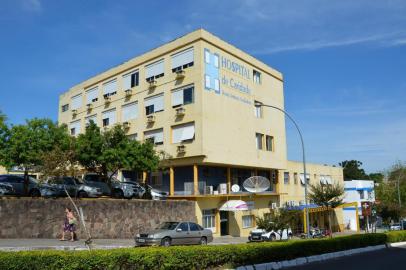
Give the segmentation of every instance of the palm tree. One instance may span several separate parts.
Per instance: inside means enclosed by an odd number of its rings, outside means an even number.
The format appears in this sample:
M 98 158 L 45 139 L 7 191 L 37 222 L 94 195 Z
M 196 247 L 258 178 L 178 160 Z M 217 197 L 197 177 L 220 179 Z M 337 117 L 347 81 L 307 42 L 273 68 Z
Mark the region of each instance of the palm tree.
M 310 192 L 308 198 L 312 201 L 317 205 L 326 207 L 328 216 L 329 226 L 329 231 L 332 232 L 331 227 L 331 210 L 342 204 L 345 192 L 343 186 L 336 182 L 336 183 L 326 185 L 318 183 L 314 185 L 310 185 Z

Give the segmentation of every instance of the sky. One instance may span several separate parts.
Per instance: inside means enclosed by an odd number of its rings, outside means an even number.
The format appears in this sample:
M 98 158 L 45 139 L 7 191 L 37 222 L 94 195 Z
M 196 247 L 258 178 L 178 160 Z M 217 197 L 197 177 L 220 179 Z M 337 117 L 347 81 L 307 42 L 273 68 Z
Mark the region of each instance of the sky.
M 203 28 L 250 54 L 283 73 L 284 79 L 285 108 L 298 123 L 304 136 L 306 157 L 309 162 L 333 165 L 345 160 L 356 159 L 362 161 L 367 172 L 375 172 L 387 169 L 398 160 L 406 161 L 406 0 L 382 1 L 360 0 L 354 1 L 296 0 L 274 0 L 134 1 L 113 1 L 91 0 L 84 1 L 40 0 L 0 0 L 0 79 L 3 83 L 0 89 L 0 110 L 7 115 L 9 124 L 22 124 L 27 118 L 46 117 L 57 120 L 59 95 L 74 85 L 101 72 L 196 29 Z M 287 121 L 288 159 L 301 160 L 301 150 L 298 136 L 293 126 Z

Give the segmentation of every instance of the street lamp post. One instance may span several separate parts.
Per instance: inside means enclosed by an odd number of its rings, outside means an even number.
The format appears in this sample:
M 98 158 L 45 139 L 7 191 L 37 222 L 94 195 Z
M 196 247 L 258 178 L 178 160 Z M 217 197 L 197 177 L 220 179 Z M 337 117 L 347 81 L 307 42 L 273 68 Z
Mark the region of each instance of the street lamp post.
M 259 107 L 266 107 L 273 108 L 285 114 L 293 123 L 300 137 L 302 149 L 302 157 L 304 174 L 305 192 L 305 205 L 306 225 L 306 232 L 307 238 L 309 238 L 310 228 L 309 220 L 308 199 L 308 187 L 307 178 L 306 167 L 305 150 L 303 137 L 299 127 L 294 119 L 284 110 L 278 107 L 261 103 L 259 102 L 255 102 L 254 106 Z

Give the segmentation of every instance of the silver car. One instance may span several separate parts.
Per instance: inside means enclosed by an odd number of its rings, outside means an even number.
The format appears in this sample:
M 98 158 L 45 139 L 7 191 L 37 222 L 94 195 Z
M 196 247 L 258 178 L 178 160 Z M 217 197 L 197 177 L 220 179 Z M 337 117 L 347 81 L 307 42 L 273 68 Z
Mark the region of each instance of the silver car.
M 191 245 L 196 244 L 205 245 L 213 240 L 212 231 L 203 228 L 199 225 L 193 222 L 165 222 L 160 224 L 156 229 L 150 232 L 146 233 L 137 234 L 135 238 L 135 242 L 136 246 L 143 246 L 158 245 L 162 246 L 181 245 Z

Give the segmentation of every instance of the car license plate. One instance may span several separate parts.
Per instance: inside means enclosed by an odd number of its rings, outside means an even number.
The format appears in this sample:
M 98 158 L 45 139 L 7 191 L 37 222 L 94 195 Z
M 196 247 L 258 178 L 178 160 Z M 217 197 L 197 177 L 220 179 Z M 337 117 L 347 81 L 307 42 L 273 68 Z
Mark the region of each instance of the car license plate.
M 144 243 L 145 241 L 145 239 L 138 239 L 138 242 Z

